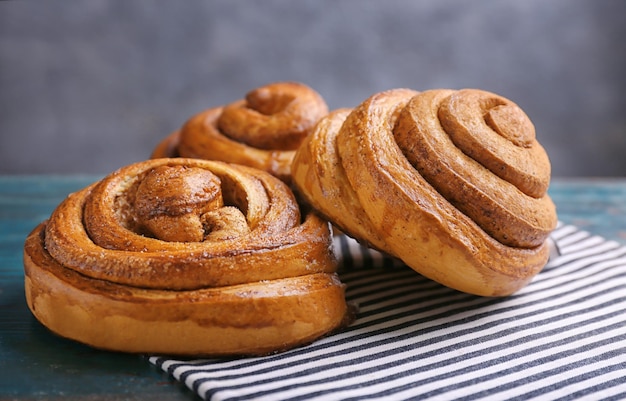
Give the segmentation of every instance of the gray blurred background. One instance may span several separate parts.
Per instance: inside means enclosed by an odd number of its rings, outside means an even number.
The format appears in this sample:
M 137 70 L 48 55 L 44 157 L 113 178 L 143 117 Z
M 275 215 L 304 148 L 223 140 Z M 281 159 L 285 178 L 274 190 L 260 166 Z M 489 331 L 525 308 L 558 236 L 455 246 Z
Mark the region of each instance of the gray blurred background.
M 474 87 L 496 92 L 518 103 L 534 121 L 539 139 L 551 157 L 554 176 L 626 176 L 626 1 L 616 0 L 447 0 L 425 1 L 395 0 L 274 0 L 268 1 L 69 0 L 63 1 L 0 1 L 0 174 L 73 173 L 107 173 L 121 166 L 147 158 L 156 143 L 197 112 L 241 98 L 248 90 L 273 81 L 294 80 L 307 83 L 322 94 L 331 108 L 353 107 L 375 92 L 398 87 L 417 89 Z

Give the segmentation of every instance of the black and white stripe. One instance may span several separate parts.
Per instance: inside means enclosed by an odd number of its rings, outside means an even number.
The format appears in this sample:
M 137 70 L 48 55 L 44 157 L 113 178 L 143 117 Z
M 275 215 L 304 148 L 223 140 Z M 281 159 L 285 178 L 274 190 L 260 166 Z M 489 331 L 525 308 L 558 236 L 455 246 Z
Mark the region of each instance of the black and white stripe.
M 239 399 L 265 399 L 269 400 L 330 399 L 354 400 L 369 399 L 586 399 L 626 399 L 626 248 L 568 225 L 560 225 L 552 236 L 555 251 L 549 264 L 528 286 L 512 296 L 501 299 L 478 297 L 448 289 L 422 277 L 397 261 L 365 248 L 344 237 L 335 238 L 337 247 L 345 262 L 341 280 L 348 285 L 347 300 L 360 308 L 356 321 L 347 329 L 302 348 L 267 357 L 225 360 L 178 360 L 151 356 L 150 361 L 206 399 L 216 400 Z

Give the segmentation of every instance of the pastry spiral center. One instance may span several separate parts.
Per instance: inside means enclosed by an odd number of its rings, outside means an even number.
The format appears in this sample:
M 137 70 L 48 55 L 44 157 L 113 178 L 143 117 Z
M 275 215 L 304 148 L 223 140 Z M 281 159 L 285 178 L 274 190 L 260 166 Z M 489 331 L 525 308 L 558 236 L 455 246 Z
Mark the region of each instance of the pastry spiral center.
M 149 171 L 138 186 L 134 202 L 134 207 L 139 226 L 153 236 L 161 240 L 182 242 L 203 241 L 209 232 L 224 225 L 214 222 L 221 216 L 227 216 L 228 220 L 237 220 L 238 231 L 247 230 L 245 218 L 239 210 L 233 207 L 229 207 L 227 212 L 219 212 L 224 206 L 221 188 L 221 180 L 215 175 L 206 169 L 176 165 L 178 166 L 160 166 Z M 227 238 L 233 234 L 220 237 Z
M 274 93 L 264 86 L 248 93 L 246 96 L 247 106 L 251 109 L 255 110 L 262 114 L 267 115 L 277 114 L 285 109 L 296 97 L 289 93 Z
M 326 104 L 319 94 L 311 89 L 301 84 L 287 82 L 271 84 L 258 88 L 248 93 L 245 98 L 224 106 L 217 121 L 218 130 L 232 140 L 243 143 L 254 148 L 265 150 L 286 151 L 297 149 L 300 144 L 320 118 L 327 114 L 328 110 Z
M 484 116 L 484 120 L 489 127 L 501 136 L 517 146 L 526 148 L 531 147 L 535 138 L 535 132 L 531 122 L 520 108 L 510 105 L 505 104 L 492 107 L 488 109 Z

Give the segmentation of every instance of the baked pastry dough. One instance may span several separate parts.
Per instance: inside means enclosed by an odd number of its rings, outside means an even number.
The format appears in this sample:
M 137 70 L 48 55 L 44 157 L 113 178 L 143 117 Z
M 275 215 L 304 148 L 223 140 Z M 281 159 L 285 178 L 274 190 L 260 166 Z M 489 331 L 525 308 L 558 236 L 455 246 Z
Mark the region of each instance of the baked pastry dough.
M 311 213 L 302 216 L 293 194 L 286 184 L 266 172 L 221 162 L 179 158 L 163 158 L 137 163 L 120 169 L 100 181 L 69 196 L 57 207 L 48 220 L 39 225 L 26 239 L 24 257 L 26 298 L 31 311 L 40 322 L 59 335 L 99 348 L 127 352 L 190 355 L 243 355 L 272 353 L 312 341 L 341 325 L 347 312 L 343 285 L 335 274 L 337 261 L 331 247 L 332 239 L 328 223 Z
M 354 109 L 335 110 L 322 119 L 295 156 L 291 171 L 295 186 L 308 202 L 342 230 L 363 243 L 397 257 L 421 274 L 452 288 L 478 295 L 499 296 L 511 294 L 529 282 L 546 264 L 549 254 L 547 239 L 557 222 L 555 207 L 547 193 L 550 177 L 550 164 L 546 153 L 536 139 L 533 125 L 524 112 L 513 102 L 495 94 L 478 90 L 433 90 L 420 93 L 406 89 L 396 89 L 375 94 Z
M 245 98 L 222 107 L 210 108 L 190 118 L 181 129 L 169 135 L 154 150 L 150 158 L 171 157 L 184 157 L 217 160 L 249 166 L 269 172 L 285 181 L 290 183 L 290 167 L 295 151 L 317 122 L 328 113 L 328 108 L 323 98 L 314 90 L 306 85 L 296 82 L 277 82 L 260 87 L 249 92 Z

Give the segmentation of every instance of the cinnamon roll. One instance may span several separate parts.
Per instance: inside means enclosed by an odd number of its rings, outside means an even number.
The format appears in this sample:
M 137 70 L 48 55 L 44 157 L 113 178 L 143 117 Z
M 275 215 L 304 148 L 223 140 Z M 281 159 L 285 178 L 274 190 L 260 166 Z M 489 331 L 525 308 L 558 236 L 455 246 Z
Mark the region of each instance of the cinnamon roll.
M 213 161 L 182 158 L 162 158 L 132 164 L 69 196 L 26 239 L 24 253 L 26 299 L 31 312 L 44 325 L 57 334 L 98 348 L 128 352 L 185 355 L 256 355 L 280 351 L 313 341 L 340 326 L 347 312 L 343 285 L 335 273 L 337 261 L 331 247 L 332 239 L 328 223 L 310 213 L 302 216 L 293 194 L 286 184 L 267 173 L 252 168 Z
M 550 179 L 550 163 L 546 152 L 536 139 L 534 127 L 527 115 L 514 102 L 495 94 L 478 90 L 432 90 L 420 93 L 406 89 L 397 89 L 375 94 L 354 109 L 334 111 L 322 120 L 300 148 L 293 161 L 292 174 L 295 186 L 309 203 L 343 231 L 363 243 L 397 257 L 419 273 L 452 288 L 477 295 L 492 296 L 509 295 L 526 285 L 547 263 L 549 252 L 547 239 L 557 222 L 556 209 L 547 193 Z
M 277 82 L 260 87 L 251 91 L 242 99 L 221 107 L 210 108 L 190 118 L 181 128 L 161 141 L 153 151 L 151 158 L 170 157 L 184 157 L 217 160 L 245 165 L 267 171 L 285 181 L 290 183 L 290 167 L 295 151 L 317 122 L 328 113 L 328 108 L 321 95 L 308 86 L 297 82 Z

